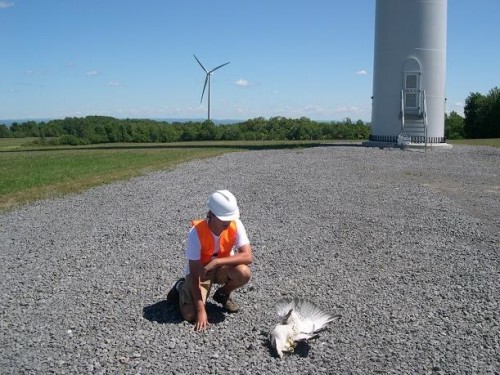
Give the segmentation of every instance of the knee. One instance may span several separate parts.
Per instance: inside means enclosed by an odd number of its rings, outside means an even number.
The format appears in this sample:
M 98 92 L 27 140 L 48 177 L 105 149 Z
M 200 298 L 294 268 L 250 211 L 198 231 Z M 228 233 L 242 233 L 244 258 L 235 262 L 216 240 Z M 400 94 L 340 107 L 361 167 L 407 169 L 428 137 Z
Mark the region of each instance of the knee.
M 238 277 L 242 282 L 246 283 L 250 280 L 252 275 L 250 267 L 247 265 L 243 264 L 236 267 L 236 272 L 237 270 Z

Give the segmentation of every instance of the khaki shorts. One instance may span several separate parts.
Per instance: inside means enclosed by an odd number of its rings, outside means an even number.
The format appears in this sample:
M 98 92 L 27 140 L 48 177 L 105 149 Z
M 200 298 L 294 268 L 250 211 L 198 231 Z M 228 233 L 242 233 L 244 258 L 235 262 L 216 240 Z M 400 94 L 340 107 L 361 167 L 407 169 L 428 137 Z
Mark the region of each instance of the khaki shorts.
M 212 284 L 225 284 L 229 279 L 229 274 L 232 268 L 235 268 L 231 266 L 222 266 L 217 268 L 217 270 L 210 275 L 210 278 L 206 280 L 202 280 L 200 284 L 203 303 L 206 303 L 209 294 L 212 286 Z M 181 306 L 188 304 L 193 304 L 193 301 L 190 290 L 192 281 L 191 275 L 188 274 L 185 281 L 180 288 L 179 295 L 180 293 L 179 302 Z

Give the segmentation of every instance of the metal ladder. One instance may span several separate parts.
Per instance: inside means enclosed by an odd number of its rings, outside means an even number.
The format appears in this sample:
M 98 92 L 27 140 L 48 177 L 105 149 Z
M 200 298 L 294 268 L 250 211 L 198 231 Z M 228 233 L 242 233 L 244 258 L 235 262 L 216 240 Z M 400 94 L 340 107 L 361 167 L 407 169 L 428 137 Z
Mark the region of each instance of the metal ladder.
M 405 95 L 404 88 L 402 91 L 401 89 L 400 106 L 401 134 L 400 134 L 402 146 L 412 142 L 412 137 L 411 133 L 414 133 L 415 138 L 415 132 L 419 132 L 422 128 L 422 127 L 418 127 L 414 122 L 412 125 L 408 125 L 405 123 L 405 119 L 419 120 L 421 119 L 422 121 L 424 136 L 425 148 L 427 152 L 427 145 L 428 141 L 427 132 L 428 128 L 427 123 L 427 112 L 426 95 L 425 90 L 421 90 L 421 96 L 422 110 L 420 113 L 411 115 L 405 113 Z

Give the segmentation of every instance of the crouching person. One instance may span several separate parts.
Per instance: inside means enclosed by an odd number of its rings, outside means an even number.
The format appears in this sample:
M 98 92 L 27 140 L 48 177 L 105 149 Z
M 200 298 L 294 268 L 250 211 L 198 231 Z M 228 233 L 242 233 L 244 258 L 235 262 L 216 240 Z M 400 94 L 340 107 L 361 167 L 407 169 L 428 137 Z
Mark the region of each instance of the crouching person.
M 239 210 L 236 199 L 233 194 L 226 190 L 218 190 L 208 198 L 208 213 L 204 219 L 193 221 L 188 234 L 185 254 L 188 262 L 185 278 L 179 279 L 168 293 L 167 300 L 179 303 L 180 310 L 184 319 L 194 323 L 194 329 L 201 332 L 208 327 L 208 320 L 205 305 L 213 283 L 220 285 L 213 295 L 213 299 L 220 304 L 230 313 L 235 313 L 240 309 L 231 297 L 232 292 L 248 283 L 251 277 L 251 271 L 249 266 L 253 260 L 253 254 L 245 228 L 239 218 Z

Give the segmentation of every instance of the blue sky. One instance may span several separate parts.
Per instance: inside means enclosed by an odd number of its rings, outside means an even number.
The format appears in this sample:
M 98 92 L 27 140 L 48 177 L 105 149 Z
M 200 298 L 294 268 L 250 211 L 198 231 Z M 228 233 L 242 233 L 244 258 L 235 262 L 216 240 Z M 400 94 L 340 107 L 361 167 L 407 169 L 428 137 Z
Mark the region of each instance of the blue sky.
M 314 120 L 337 121 L 345 118 L 371 120 L 371 108 L 375 7 L 375 0 L 143 0 L 0 0 L 0 119 L 61 118 L 68 116 L 106 115 L 121 118 L 176 118 L 205 119 L 207 114 L 207 97 L 199 103 L 205 77 L 193 54 L 209 69 L 231 61 L 212 75 L 211 118 L 244 120 L 261 116 L 307 117 Z M 447 76 L 446 81 L 447 110 L 462 113 L 466 97 L 472 92 L 486 93 L 500 83 L 500 0 L 448 0 Z

